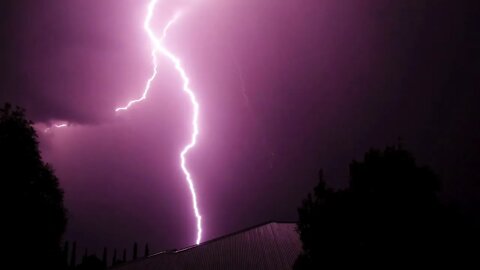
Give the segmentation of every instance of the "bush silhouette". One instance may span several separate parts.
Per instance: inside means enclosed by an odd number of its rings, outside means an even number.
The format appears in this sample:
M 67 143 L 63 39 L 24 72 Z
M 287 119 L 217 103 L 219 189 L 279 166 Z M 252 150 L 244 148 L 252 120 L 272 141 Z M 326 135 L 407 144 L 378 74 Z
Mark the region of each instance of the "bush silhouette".
M 87 255 L 89 256 L 85 256 L 81 264 L 77 266 L 77 268 L 75 269 L 82 270 L 101 270 L 106 269 L 106 267 L 105 263 L 96 256 L 94 255 Z

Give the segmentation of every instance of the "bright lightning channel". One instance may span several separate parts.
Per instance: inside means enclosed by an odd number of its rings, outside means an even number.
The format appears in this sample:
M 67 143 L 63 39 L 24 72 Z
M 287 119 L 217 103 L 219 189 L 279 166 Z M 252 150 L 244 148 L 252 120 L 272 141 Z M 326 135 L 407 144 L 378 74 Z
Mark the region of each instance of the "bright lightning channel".
M 53 128 L 63 128 L 68 126 L 68 124 L 66 123 L 62 123 L 64 124 L 54 124 L 53 126 L 49 127 L 44 130 L 45 133 L 50 131 Z
M 180 154 L 180 166 L 186 178 L 192 198 L 192 204 L 194 213 L 196 220 L 197 235 L 195 243 L 200 244 L 202 237 L 202 217 L 199 210 L 194 183 L 192 176 L 188 169 L 187 164 L 186 157 L 189 151 L 196 145 L 199 132 L 199 126 L 198 122 L 199 116 L 199 104 L 194 93 L 190 87 L 190 80 L 178 57 L 176 56 L 165 47 L 163 45 L 163 41 L 166 37 L 167 33 L 170 28 L 177 20 L 180 13 L 176 13 L 171 20 L 170 19 L 163 29 L 161 38 L 159 40 L 151 27 L 151 23 L 153 16 L 154 10 L 159 0 L 151 0 L 148 6 L 147 14 L 144 23 L 144 28 L 152 44 L 152 53 L 153 72 L 151 76 L 147 81 L 142 95 L 140 98 L 129 101 L 126 106 L 116 108 L 115 112 L 127 110 L 133 105 L 146 99 L 151 87 L 151 85 L 157 74 L 158 64 L 157 54 L 161 54 L 170 60 L 183 82 L 183 86 L 182 89 L 187 95 L 193 108 L 192 125 L 193 129 L 190 142 L 184 147 Z

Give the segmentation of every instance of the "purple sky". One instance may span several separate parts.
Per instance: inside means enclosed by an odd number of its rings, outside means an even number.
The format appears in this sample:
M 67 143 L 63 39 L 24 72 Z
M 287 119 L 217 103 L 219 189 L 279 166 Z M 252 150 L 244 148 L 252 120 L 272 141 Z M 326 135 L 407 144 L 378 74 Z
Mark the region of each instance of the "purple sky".
M 370 148 L 396 144 L 399 136 L 421 163 L 431 165 L 444 181 L 444 196 L 468 208 L 478 208 L 480 135 L 480 82 L 478 12 L 470 1 L 417 0 L 413 1 L 356 0 L 240 0 L 184 0 L 180 1 L 159 1 L 154 24 L 160 27 L 176 9 L 183 7 L 184 14 L 170 32 L 166 44 L 184 63 L 201 106 L 201 132 L 198 145 L 189 156 L 188 164 L 196 181 L 200 207 L 204 216 L 205 240 L 269 220 L 296 220 L 296 207 L 316 183 L 318 169 L 324 168 L 327 180 L 335 187 L 344 186 L 348 178 L 348 163 Z M 70 220 L 66 237 L 94 251 L 105 246 L 121 248 L 148 241 L 153 251 L 190 245 L 196 239 L 190 195 L 179 166 L 178 153 L 189 138 L 191 109 L 175 72 L 168 61 L 160 57 L 159 73 L 148 100 L 126 112 L 114 113 L 114 108 L 140 95 L 151 72 L 150 44 L 142 26 L 148 0 L 117 0 L 27 1 L 7 0 L 0 3 L 0 102 L 8 101 L 23 106 L 38 125 L 68 121 L 73 126 L 40 134 L 43 157 L 54 166 L 63 186 Z

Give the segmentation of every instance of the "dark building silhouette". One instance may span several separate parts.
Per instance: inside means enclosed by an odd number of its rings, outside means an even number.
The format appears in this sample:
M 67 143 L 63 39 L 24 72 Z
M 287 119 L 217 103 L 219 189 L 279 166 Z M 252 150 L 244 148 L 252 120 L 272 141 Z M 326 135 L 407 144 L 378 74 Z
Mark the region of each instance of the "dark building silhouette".
M 302 248 L 298 233 L 296 232 L 296 223 L 285 223 L 271 222 L 253 227 L 215 239 L 202 243 L 197 246 L 193 246 L 178 250 L 160 252 L 141 259 L 113 267 L 113 269 L 126 270 L 167 269 L 171 270 L 208 269 L 226 269 L 230 270 L 241 269 L 273 269 L 277 270 L 286 269 L 291 269 L 296 259 L 301 252 Z

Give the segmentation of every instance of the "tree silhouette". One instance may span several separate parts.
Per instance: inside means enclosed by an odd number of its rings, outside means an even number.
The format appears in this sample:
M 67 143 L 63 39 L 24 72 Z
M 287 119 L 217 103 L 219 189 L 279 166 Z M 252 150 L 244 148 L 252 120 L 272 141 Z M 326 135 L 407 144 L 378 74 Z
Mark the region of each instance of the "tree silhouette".
M 135 260 L 137 259 L 138 246 L 136 242 L 135 242 L 133 246 L 133 252 L 132 259 Z
M 69 264 L 69 268 L 74 268 L 76 265 L 76 242 L 73 242 L 72 250 Z
M 94 255 L 89 255 L 85 256 L 81 264 L 78 265 L 76 269 L 81 270 L 102 270 L 106 269 L 106 267 L 103 261 L 96 256 Z
M 102 262 L 103 262 L 105 269 L 108 265 L 107 258 L 108 254 L 107 251 L 107 247 L 104 247 L 102 258 Z
M 59 183 L 51 167 L 42 161 L 38 145 L 37 135 L 33 127 L 33 123 L 25 118 L 25 111 L 18 107 L 14 109 L 10 104 L 6 104 L 0 110 L 0 174 L 4 211 L 2 211 L 2 222 L 4 226 L 2 241 L 4 246 L 7 250 L 9 260 L 14 259 L 18 269 L 28 269 L 34 267 L 40 269 L 57 269 L 65 267 L 65 263 L 62 257 L 61 242 L 66 225 L 66 211 L 63 204 L 63 192 L 59 187 Z
M 147 242 L 145 245 L 144 257 L 148 257 L 150 255 L 149 246 Z
M 327 187 L 321 171 L 319 183 L 303 202 L 298 210 L 299 216 L 298 227 L 304 250 L 295 263 L 295 269 L 322 269 L 326 267 L 360 265 L 366 266 L 378 264 L 388 268 L 394 265 L 416 262 L 415 263 L 441 264 L 466 255 L 470 246 L 466 239 L 471 236 L 466 223 L 462 223 L 460 217 L 453 211 L 441 204 L 437 196 L 440 186 L 439 178 L 427 167 L 418 167 L 411 153 L 399 147 L 387 147 L 384 151 L 372 150 L 366 153 L 363 162 L 353 161 L 350 166 L 350 182 L 346 189 L 336 191 Z
M 115 266 L 117 263 L 117 249 L 114 249 L 113 255 L 112 258 L 112 264 L 110 265 Z

